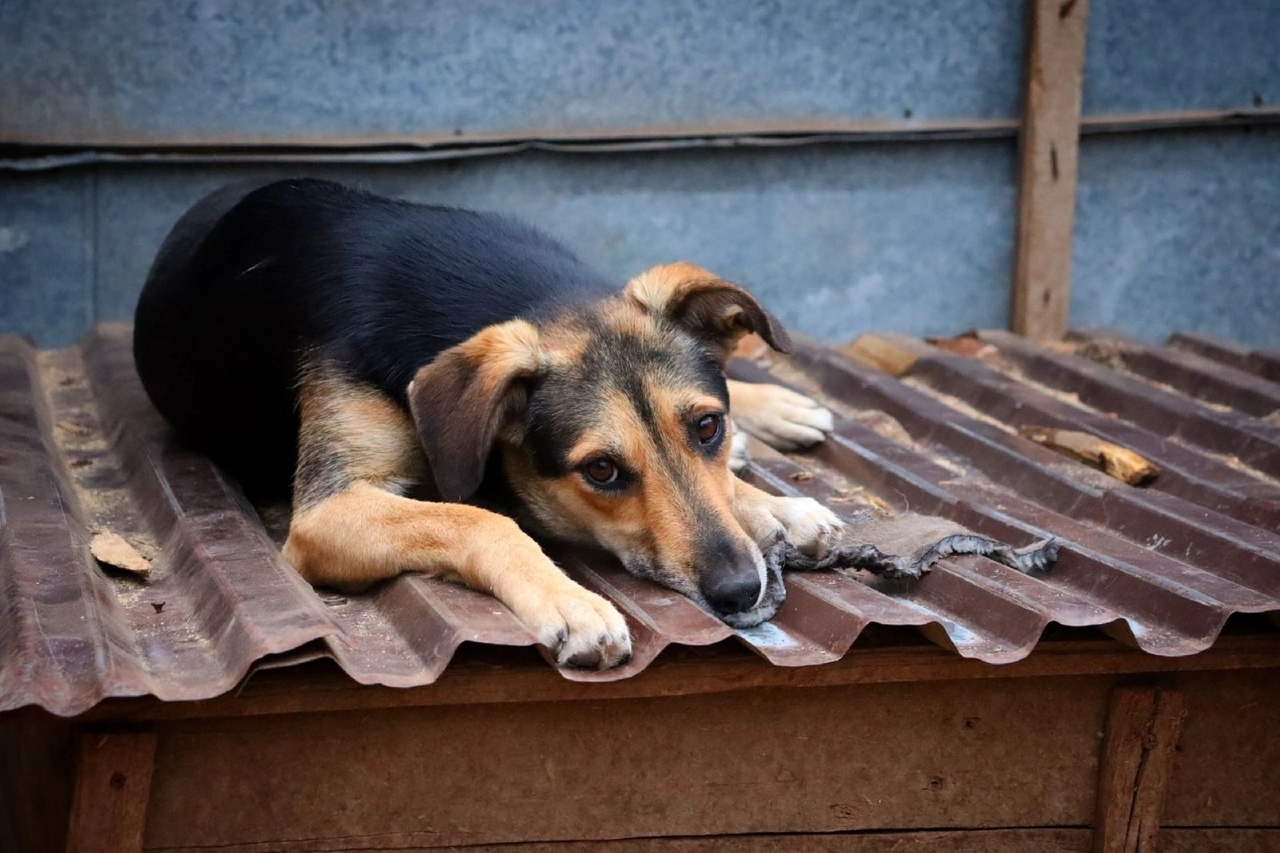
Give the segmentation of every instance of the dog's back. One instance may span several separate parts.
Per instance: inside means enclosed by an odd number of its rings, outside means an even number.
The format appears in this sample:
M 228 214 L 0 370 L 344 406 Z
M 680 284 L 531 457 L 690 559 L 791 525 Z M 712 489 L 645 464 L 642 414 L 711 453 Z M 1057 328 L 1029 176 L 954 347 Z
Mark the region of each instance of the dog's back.
M 560 245 L 530 227 L 498 216 L 391 200 L 318 180 L 291 180 L 262 185 L 243 184 L 221 189 L 201 201 L 175 225 L 154 262 L 137 308 L 134 347 L 139 374 L 156 407 L 190 441 L 222 462 L 253 491 L 287 488 L 296 460 L 297 432 L 296 389 L 302 373 L 314 364 L 327 363 L 354 380 L 374 386 L 404 406 L 406 387 L 419 367 L 484 327 L 516 317 L 547 315 L 573 302 L 603 296 L 615 289 Z

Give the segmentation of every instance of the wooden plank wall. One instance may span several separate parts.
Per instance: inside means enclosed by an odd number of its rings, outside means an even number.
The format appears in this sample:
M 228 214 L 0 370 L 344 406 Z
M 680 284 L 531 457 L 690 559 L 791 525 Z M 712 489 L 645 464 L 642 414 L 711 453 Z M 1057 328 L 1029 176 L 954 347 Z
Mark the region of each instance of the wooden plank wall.
M 397 849 L 531 850 L 690 851 L 811 849 L 821 851 L 933 850 L 938 851 L 1086 850 L 1118 835 L 1089 829 L 1099 811 L 1127 839 L 1146 839 L 1117 849 L 1151 851 L 1158 820 L 1160 850 L 1267 850 L 1280 841 L 1280 771 L 1274 731 L 1280 730 L 1280 670 L 1162 676 L 1169 686 L 1130 685 L 1124 676 L 1055 677 L 744 691 L 696 696 L 410 708 L 173 721 L 157 726 L 156 765 L 143 845 L 149 850 L 217 849 L 223 853 Z
M 464 849 L 470 850 L 753 851 L 973 851 L 1053 850 L 1280 851 L 1280 671 L 1272 638 L 1258 638 L 1256 660 L 1215 649 L 1180 663 L 1201 669 L 1132 670 L 1124 662 L 1178 663 L 1128 652 L 1120 659 L 1098 658 L 1087 671 L 1059 665 L 1050 650 L 1019 665 L 992 668 L 933 653 L 934 664 L 867 676 L 879 653 L 874 648 L 837 665 L 794 672 L 754 664 L 747 679 L 721 659 L 715 684 L 687 666 L 656 667 L 671 683 L 640 678 L 608 686 L 573 685 L 540 668 L 461 667 L 437 687 L 406 690 L 359 688 L 334 672 L 280 673 L 237 696 L 203 703 L 111 702 L 117 720 L 61 721 L 33 713 L 0 728 L 0 852 L 217 850 L 227 853 Z

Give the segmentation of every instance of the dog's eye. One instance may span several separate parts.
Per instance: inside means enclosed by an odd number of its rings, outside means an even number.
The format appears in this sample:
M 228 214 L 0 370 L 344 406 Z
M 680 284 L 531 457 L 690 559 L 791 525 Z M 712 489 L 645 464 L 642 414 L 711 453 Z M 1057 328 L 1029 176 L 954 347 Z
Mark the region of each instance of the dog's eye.
M 600 485 L 609 485 L 618 481 L 619 471 L 615 463 L 605 458 L 598 458 L 583 464 L 583 470 L 586 476 L 594 483 Z
M 699 419 L 696 425 L 696 435 L 703 446 L 711 444 L 720 436 L 724 422 L 720 415 L 708 414 Z

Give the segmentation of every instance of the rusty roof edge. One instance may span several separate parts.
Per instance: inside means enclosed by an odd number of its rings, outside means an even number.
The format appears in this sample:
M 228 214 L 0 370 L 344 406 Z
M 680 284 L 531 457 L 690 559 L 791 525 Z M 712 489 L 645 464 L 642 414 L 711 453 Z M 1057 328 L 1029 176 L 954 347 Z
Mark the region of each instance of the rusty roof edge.
M 185 528 L 180 515 L 174 522 L 166 557 L 175 563 L 196 566 L 187 573 L 192 591 L 197 591 L 191 617 L 201 619 L 211 640 L 209 651 L 223 662 L 193 682 L 178 671 L 152 670 L 155 663 L 136 643 L 137 619 L 127 616 L 117 596 L 108 591 L 112 583 L 88 554 L 89 528 L 85 522 L 89 514 L 81 503 L 62 451 L 51 438 L 60 432 L 77 434 L 86 428 L 69 413 L 62 420 L 51 410 L 46 379 L 36 361 L 37 351 L 25 342 L 11 338 L 2 344 L 21 358 L 27 373 L 26 398 L 30 401 L 29 438 L 43 446 L 43 453 L 29 455 L 37 464 L 34 474 L 47 480 L 51 487 L 46 498 L 63 507 L 60 517 L 67 532 L 57 537 L 61 547 L 46 541 L 38 548 L 22 547 L 24 553 L 39 553 L 38 561 L 25 574 L 12 567 L 14 547 L 9 548 L 11 579 L 29 578 L 11 593 L 16 601 L 36 602 L 40 597 L 33 586 L 52 576 L 74 582 L 81 591 L 70 596 L 84 605 L 79 630 L 84 637 L 84 624 L 99 626 L 86 633 L 96 652 L 72 658 L 67 665 L 81 665 L 78 671 L 59 670 L 22 689 L 6 690 L 0 698 L 0 708 L 21 706 L 24 698 L 65 715 L 78 713 L 107 696 L 135 696 L 149 693 L 165 699 L 208 698 L 233 687 L 260 655 L 288 651 L 333 633 L 338 629 L 326 616 L 319 625 L 284 632 L 240 618 L 229 621 L 211 615 L 219 606 L 201 607 L 200 601 L 210 602 L 209 581 L 218 577 L 198 555 L 203 548 Z M 133 430 L 121 424 L 107 431 L 113 451 L 130 457 Z M 43 639 L 53 630 L 37 605 L 30 617 L 31 629 Z M 79 684 L 70 695 L 47 696 L 40 691 L 44 684 Z M 9 512 L 5 531 L 10 542 L 24 530 Z M 235 626 L 243 627 L 258 639 L 236 640 Z M 239 591 L 223 585 L 222 598 L 235 599 Z M 118 389 L 118 377 L 98 376 L 98 380 Z M 97 338 L 96 332 L 87 337 L 85 350 L 91 350 Z M 131 491 L 138 494 L 137 476 L 130 479 Z M 269 542 L 263 554 L 278 557 Z M 150 467 L 142 464 L 133 468 L 135 474 Z M 248 646 L 261 650 L 247 657 Z M 41 656 L 56 662 L 58 656 Z M 116 583 L 133 583 L 125 578 Z
M 28 494 L 10 492 L 5 503 L 5 536 L 0 539 L 0 565 L 8 574 L 7 593 L 13 603 L 14 633 L 20 646 L 32 652 L 41 648 L 46 653 L 36 657 L 43 668 L 10 670 L 6 680 L 50 701 L 50 690 L 71 708 L 88 707 L 112 693 L 106 685 L 118 683 L 121 696 L 147 693 L 145 673 L 136 665 L 138 648 L 121 621 L 119 603 L 109 592 L 88 551 L 90 533 L 81 520 L 82 512 L 69 490 L 66 471 L 48 461 L 58 456 L 50 438 L 57 427 L 40 388 L 35 349 L 28 342 L 12 337 L 0 341 L 0 351 L 12 359 L 4 384 L 10 404 L 0 413 L 12 431 L 5 442 L 27 452 L 4 459 L 4 468 L 26 467 L 26 457 L 32 458 L 27 476 L 0 476 L 0 481 L 24 486 Z M 13 696 L 21 697 L 24 690 L 0 693 L 0 709 L 14 706 Z M 79 645 L 93 650 L 88 656 L 69 652 Z M 75 644 L 63 654 L 62 642 L 74 638 Z M 14 396 L 25 390 L 25 408 Z M 7 649 L 0 665 L 14 660 Z M 39 516 L 39 508 L 56 509 Z
M 1274 383 L 1280 383 L 1280 349 L 1264 350 L 1252 350 L 1204 334 L 1176 332 L 1169 337 L 1167 345 L 1173 349 L 1195 353 L 1219 363 L 1252 373 Z
M 342 633 L 342 629 L 319 602 L 311 586 L 287 565 L 257 519 L 256 513 L 237 485 L 230 483 L 224 473 L 200 454 L 182 450 L 172 464 L 168 451 L 158 458 L 149 451 L 138 428 L 140 411 L 148 413 L 153 421 L 159 421 L 132 374 L 132 364 L 112 354 L 126 328 L 122 326 L 95 329 L 87 338 L 84 348 L 89 378 L 103 411 L 107 412 L 113 431 L 120 436 L 119 451 L 132 464 L 130 486 L 138 501 L 149 506 L 148 519 L 173 512 L 173 534 L 181 538 L 184 549 L 208 568 L 225 566 L 226 562 L 201 553 L 200 541 L 209 537 L 208 525 L 225 525 L 226 515 L 238 520 L 236 534 L 251 547 L 247 555 L 254 564 L 249 571 L 270 574 L 270 590 L 286 593 L 303 624 L 291 627 L 309 640 Z M 294 646 L 275 648 L 273 623 L 257 624 L 264 616 L 270 618 L 272 608 L 266 607 L 244 621 L 244 628 L 254 642 L 277 654 Z M 177 503 L 173 485 L 202 490 L 217 501 L 197 514 Z M 224 571 L 214 570 L 218 591 L 241 613 L 250 602 Z M 126 408 L 112 403 L 125 397 L 120 389 L 133 388 L 132 407 Z

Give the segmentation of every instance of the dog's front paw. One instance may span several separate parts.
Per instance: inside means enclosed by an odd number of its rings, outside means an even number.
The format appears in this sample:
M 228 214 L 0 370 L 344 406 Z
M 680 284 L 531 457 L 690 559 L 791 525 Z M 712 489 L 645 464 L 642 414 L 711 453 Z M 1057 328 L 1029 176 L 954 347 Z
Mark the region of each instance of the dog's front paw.
M 834 419 L 831 412 L 810 398 L 777 385 L 761 384 L 748 386 L 751 390 L 745 393 L 739 392 L 743 405 L 737 399 L 733 400 L 735 423 L 776 450 L 789 451 L 811 446 L 822 441 L 833 428 Z
M 614 606 L 604 598 L 567 580 L 566 584 L 554 592 L 541 594 L 540 599 L 517 608 L 516 614 L 542 645 L 553 652 L 559 665 L 603 669 L 611 668 L 625 661 L 631 655 L 631 640 L 627 623 Z
M 735 513 L 746 531 L 765 553 L 783 539 L 800 552 L 812 557 L 821 557 L 836 543 L 844 527 L 843 520 L 811 497 L 781 497 L 755 492 L 749 499 L 740 501 L 735 507 Z
M 769 509 L 782 531 L 782 538 L 808 556 L 819 557 L 826 553 L 835 543 L 844 527 L 843 521 L 828 509 L 812 498 L 804 497 L 778 497 Z

